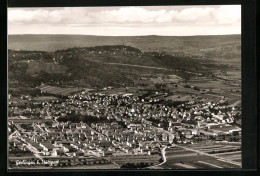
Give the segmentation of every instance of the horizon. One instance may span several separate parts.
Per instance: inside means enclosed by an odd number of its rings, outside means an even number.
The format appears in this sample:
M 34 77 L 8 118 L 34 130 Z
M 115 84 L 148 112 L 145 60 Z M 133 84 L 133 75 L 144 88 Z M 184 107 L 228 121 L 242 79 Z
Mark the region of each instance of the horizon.
M 167 37 L 194 37 L 199 36 L 197 37 L 202 36 L 225 36 L 238 35 L 242 35 L 240 34 L 222 34 L 216 35 L 218 34 L 206 35 L 185 35 L 181 36 L 177 35 L 170 35 L 172 36 L 168 35 L 169 36 L 165 35 L 138 35 L 132 36 L 134 35 L 125 36 L 127 35 L 123 36 L 124 35 L 120 36 L 106 35 L 107 36 L 103 35 L 97 35 L 81 34 L 8 34 L 8 36 L 12 36 L 25 35 L 62 35 L 79 36 L 88 36 L 105 37 L 145 37 L 150 36 Z

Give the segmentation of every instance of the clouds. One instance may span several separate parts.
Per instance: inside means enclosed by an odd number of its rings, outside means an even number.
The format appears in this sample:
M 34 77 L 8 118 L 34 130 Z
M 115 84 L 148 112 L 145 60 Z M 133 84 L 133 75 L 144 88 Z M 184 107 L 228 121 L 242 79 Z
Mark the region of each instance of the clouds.
M 214 16 L 218 24 L 233 25 L 240 25 L 241 23 L 241 7 L 239 6 L 221 6 L 214 14 Z
M 179 34 L 170 32 L 175 30 L 169 30 L 169 35 L 186 35 L 185 30 L 189 31 L 188 28 L 192 27 L 200 30 L 213 27 L 218 28 L 222 31 L 228 26 L 236 29 L 233 33 L 239 33 L 241 21 L 241 11 L 240 6 L 232 6 L 186 6 L 186 8 L 165 7 L 161 6 L 151 8 L 147 7 L 82 7 L 52 8 L 12 9 L 8 9 L 8 17 L 9 33 L 17 33 L 14 27 L 24 28 L 25 31 L 19 31 L 25 33 L 32 32 L 39 26 L 45 27 L 46 31 L 53 33 L 57 28 L 64 28 L 60 31 L 66 31 L 70 28 L 70 33 L 74 33 L 79 32 L 80 34 L 84 34 L 91 29 L 96 29 L 96 35 L 101 35 L 99 31 L 106 29 L 120 29 L 122 35 L 136 35 L 134 31 L 146 29 L 151 33 L 158 35 L 164 35 L 167 33 L 161 34 L 159 33 L 166 30 L 162 28 L 175 29 L 182 29 L 183 31 Z M 108 30 L 106 35 L 116 35 L 112 30 Z M 128 31 L 132 31 L 132 33 L 130 34 L 126 32 L 124 34 L 123 30 Z M 201 35 L 201 32 L 194 33 L 194 35 Z M 81 28 L 81 32 L 75 28 Z M 23 26 L 27 26 L 27 30 L 23 27 Z

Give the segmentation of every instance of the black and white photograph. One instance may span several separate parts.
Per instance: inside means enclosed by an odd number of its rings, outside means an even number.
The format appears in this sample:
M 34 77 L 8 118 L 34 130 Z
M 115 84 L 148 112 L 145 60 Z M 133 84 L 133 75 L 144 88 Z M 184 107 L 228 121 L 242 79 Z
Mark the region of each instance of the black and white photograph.
M 53 7 L 8 7 L 8 15 L 8 119 L 8 170 L 46 169 L 117 170 L 132 169 L 153 170 L 242 169 L 242 105 L 241 90 L 241 5 L 169 5 L 167 6 L 131 6 Z

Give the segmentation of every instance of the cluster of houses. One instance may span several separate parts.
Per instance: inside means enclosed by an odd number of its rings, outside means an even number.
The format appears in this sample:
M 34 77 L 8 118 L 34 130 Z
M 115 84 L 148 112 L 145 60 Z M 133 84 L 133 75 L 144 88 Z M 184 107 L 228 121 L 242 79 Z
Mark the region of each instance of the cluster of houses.
M 101 164 L 111 162 L 103 158 L 105 151 L 101 150 L 104 148 L 109 148 L 109 145 L 104 145 L 104 141 L 107 142 L 107 138 L 95 132 L 90 127 L 83 123 L 63 123 L 55 122 L 51 125 L 47 125 L 44 123 L 37 122 L 37 123 L 23 125 L 23 127 L 19 124 L 13 123 L 9 123 L 11 129 L 12 127 L 16 130 L 9 130 L 9 134 L 13 132 L 12 136 L 9 141 L 9 154 L 10 164 L 14 166 L 15 164 L 15 160 L 18 157 L 23 157 L 30 158 L 27 160 L 31 160 L 36 158 L 40 159 L 57 160 L 58 162 L 55 166 L 71 165 L 94 164 Z M 22 153 L 17 154 L 18 146 Z M 33 129 L 30 128 L 31 125 Z
M 66 50 L 66 55 L 64 55 L 64 56 L 57 52 L 53 59 L 55 63 L 65 61 L 66 58 L 71 58 L 76 54 L 82 52 L 84 52 L 84 55 L 88 57 L 98 56 L 101 57 L 106 57 L 107 59 L 107 56 L 114 57 L 120 57 L 124 56 L 128 57 L 131 56 L 142 57 L 143 55 L 143 54 L 140 50 L 129 46 L 120 45 L 116 46 L 101 46 L 85 48 L 75 48 Z M 63 53 L 61 54 L 64 54 L 64 50 Z
M 117 151 L 122 151 L 126 153 L 128 156 L 128 154 L 139 155 L 151 155 L 160 154 L 160 144 L 164 141 L 168 141 L 167 138 L 167 134 L 165 133 L 158 133 L 157 130 L 142 124 L 139 122 L 134 122 L 130 123 L 124 128 L 116 122 L 112 123 L 100 123 L 92 124 L 91 127 L 99 132 L 104 135 L 108 137 L 108 141 L 111 141 L 112 145 L 109 146 L 114 146 L 111 150 L 111 152 L 112 150 L 114 155 L 118 155 L 122 152 L 117 153 Z
M 223 101 L 215 102 L 204 102 L 188 101 L 173 107 L 162 103 L 154 101 L 152 96 L 144 98 L 130 93 L 126 94 L 109 94 L 81 92 L 67 98 L 66 100 L 53 100 L 47 101 L 31 102 L 25 106 L 10 104 L 9 112 L 13 115 L 9 120 L 9 133 L 15 133 L 11 139 L 15 139 L 9 145 L 13 147 L 19 145 L 15 142 L 20 141 L 27 147 L 26 151 L 30 151 L 40 157 L 47 157 L 52 158 L 59 157 L 72 161 L 75 165 L 74 158 L 79 159 L 90 158 L 94 161 L 110 162 L 106 160 L 101 159 L 108 156 L 137 155 L 160 155 L 160 149 L 162 145 L 166 145 L 172 142 L 182 143 L 193 142 L 200 140 L 227 140 L 236 138 L 236 141 L 241 140 L 241 128 L 235 125 L 235 116 L 242 114 L 238 107 L 231 107 L 224 104 Z M 69 121 L 63 122 L 57 120 L 62 117 L 66 117 L 71 114 L 82 116 L 100 118 L 104 117 L 110 122 L 95 122 L 89 124 L 83 122 L 73 123 Z M 32 122 L 24 124 L 25 120 L 33 120 Z
M 131 134 L 135 133 L 133 130 L 133 124 L 129 125 L 129 132 L 116 123 L 108 124 L 104 123 L 92 124 L 90 128 L 86 123 L 54 122 L 50 127 L 44 123 L 38 123 L 40 122 L 32 124 L 33 129 L 25 127 L 23 128 L 18 124 L 9 124 L 10 126 L 14 125 L 16 130 L 11 138 L 16 140 L 10 140 L 10 154 L 17 156 L 13 152 L 16 146 L 23 146 L 23 152 L 23 156 L 28 156 L 24 151 L 29 151 L 30 155 L 35 154 L 40 158 L 51 159 L 58 159 L 60 164 L 57 163 L 55 166 L 61 166 L 65 164 L 75 165 L 79 165 L 83 164 L 77 160 L 83 161 L 88 164 L 93 164 L 97 163 L 100 164 L 110 162 L 110 161 L 103 158 L 108 156 L 137 155 L 160 155 L 160 145 L 157 143 L 153 143 L 153 138 L 147 138 Z M 15 165 L 15 163 L 11 157 L 10 164 Z M 114 134 L 113 135 L 109 132 L 113 129 Z M 122 136 L 117 135 L 121 130 Z M 91 127 L 97 129 L 97 131 L 93 130 Z M 74 163 L 76 159 L 79 163 Z M 27 126 L 31 126 L 29 123 Z M 34 156 L 29 158 L 35 158 Z M 92 162 L 89 162 L 89 158 Z

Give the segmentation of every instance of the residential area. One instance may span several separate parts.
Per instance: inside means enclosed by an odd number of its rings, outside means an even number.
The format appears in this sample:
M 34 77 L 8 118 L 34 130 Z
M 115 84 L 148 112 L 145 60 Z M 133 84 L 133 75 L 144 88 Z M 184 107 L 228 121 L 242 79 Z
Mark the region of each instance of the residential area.
M 45 95 L 36 100 L 29 96 L 22 96 L 21 100 L 9 101 L 9 118 L 8 122 L 9 142 L 9 166 L 12 168 L 18 168 L 24 166 L 29 168 L 33 166 L 52 168 L 58 168 L 66 166 L 72 167 L 100 165 L 109 168 L 127 168 L 131 167 L 151 168 L 164 162 L 165 154 L 163 150 L 167 146 L 166 153 L 172 147 L 185 146 L 190 148 L 206 141 L 215 145 L 216 142 L 233 143 L 237 144 L 241 143 L 241 129 L 240 125 L 236 120 L 240 113 L 240 108 L 236 106 L 228 106 L 223 101 L 215 102 L 187 101 L 185 102 L 163 101 L 159 98 L 153 98 L 153 95 L 163 94 L 163 92 L 150 92 L 150 94 L 121 93 L 115 94 L 102 93 L 99 91 L 81 91 L 72 95 L 59 98 Z M 224 154 L 232 152 L 241 152 L 241 146 L 237 147 L 225 147 L 218 150 L 213 150 L 208 154 Z M 16 100 L 9 95 L 10 100 Z

